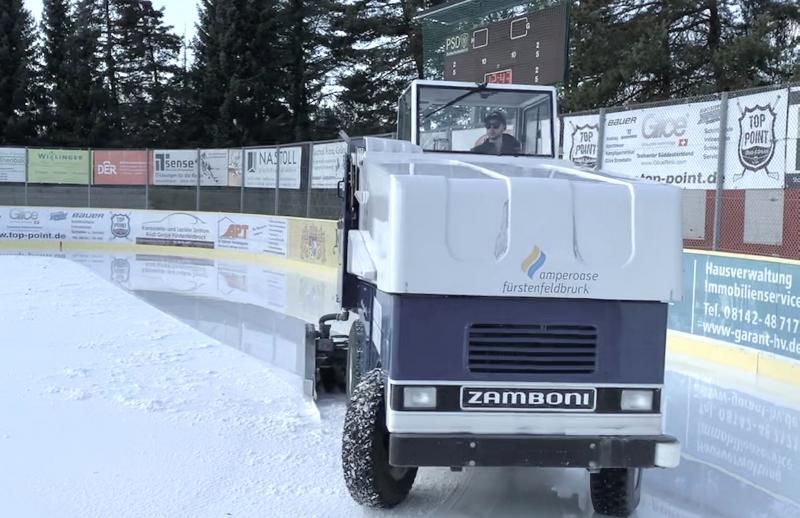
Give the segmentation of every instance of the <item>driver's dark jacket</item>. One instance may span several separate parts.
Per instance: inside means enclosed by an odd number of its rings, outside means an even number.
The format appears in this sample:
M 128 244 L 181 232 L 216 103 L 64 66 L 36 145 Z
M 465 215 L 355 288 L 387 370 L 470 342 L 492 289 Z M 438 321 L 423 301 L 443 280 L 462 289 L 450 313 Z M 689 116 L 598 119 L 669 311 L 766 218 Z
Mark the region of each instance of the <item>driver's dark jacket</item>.
M 494 143 L 488 140 L 482 144 L 471 149 L 471 151 L 476 153 L 487 154 L 492 154 L 513 155 L 521 153 L 521 146 L 517 139 L 506 133 L 502 133 L 502 140 L 501 149 L 499 154 Z

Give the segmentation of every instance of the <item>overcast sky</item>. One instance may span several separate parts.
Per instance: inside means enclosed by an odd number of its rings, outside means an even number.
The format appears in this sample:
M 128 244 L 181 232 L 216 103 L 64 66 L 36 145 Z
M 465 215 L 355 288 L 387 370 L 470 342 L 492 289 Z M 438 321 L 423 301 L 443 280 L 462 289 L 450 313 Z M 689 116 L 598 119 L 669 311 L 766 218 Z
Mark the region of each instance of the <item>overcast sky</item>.
M 154 7 L 159 8 L 164 7 L 165 21 L 166 25 L 173 25 L 175 33 L 182 36 L 184 32 L 184 27 L 190 42 L 195 32 L 194 25 L 197 19 L 196 0 L 152 0 Z M 24 4 L 32 13 L 38 22 L 41 18 L 42 10 L 42 0 L 24 0 Z

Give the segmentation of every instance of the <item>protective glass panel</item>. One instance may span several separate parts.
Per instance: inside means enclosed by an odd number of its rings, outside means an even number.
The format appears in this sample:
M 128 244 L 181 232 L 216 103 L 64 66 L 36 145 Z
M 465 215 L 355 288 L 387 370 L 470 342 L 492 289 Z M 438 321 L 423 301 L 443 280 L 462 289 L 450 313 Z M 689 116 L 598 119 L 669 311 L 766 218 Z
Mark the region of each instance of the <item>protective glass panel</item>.
M 419 144 L 426 151 L 466 152 L 479 154 L 508 155 L 553 156 L 553 130 L 550 92 L 529 90 L 469 89 L 453 87 L 427 87 L 421 85 L 419 91 L 418 110 Z

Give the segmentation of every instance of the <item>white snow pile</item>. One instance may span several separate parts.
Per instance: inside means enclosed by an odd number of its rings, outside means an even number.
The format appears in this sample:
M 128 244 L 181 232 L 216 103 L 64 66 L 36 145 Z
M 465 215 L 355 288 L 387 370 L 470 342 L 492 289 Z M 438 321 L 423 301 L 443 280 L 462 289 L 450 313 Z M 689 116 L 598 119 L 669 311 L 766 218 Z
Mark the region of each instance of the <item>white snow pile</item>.
M 80 265 L 59 259 L 4 256 L 0 258 L 0 468 L 0 517 L 97 517 L 354 516 L 368 514 L 349 500 L 342 478 L 339 456 L 341 423 L 322 420 L 314 404 L 273 369 L 235 349 L 225 347 L 108 283 Z

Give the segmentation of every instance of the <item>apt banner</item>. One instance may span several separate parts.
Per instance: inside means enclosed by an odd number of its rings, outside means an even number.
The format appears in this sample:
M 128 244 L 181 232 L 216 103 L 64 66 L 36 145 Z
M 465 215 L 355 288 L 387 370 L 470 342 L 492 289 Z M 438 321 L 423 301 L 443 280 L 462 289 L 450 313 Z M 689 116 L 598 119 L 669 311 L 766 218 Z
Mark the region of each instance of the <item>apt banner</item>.
M 0 148 L 0 182 L 5 183 L 24 183 L 26 180 L 26 148 Z
M 90 152 L 85 150 L 59 149 L 29 149 L 27 154 L 28 178 L 29 183 L 65 184 L 88 185 L 90 178 Z

